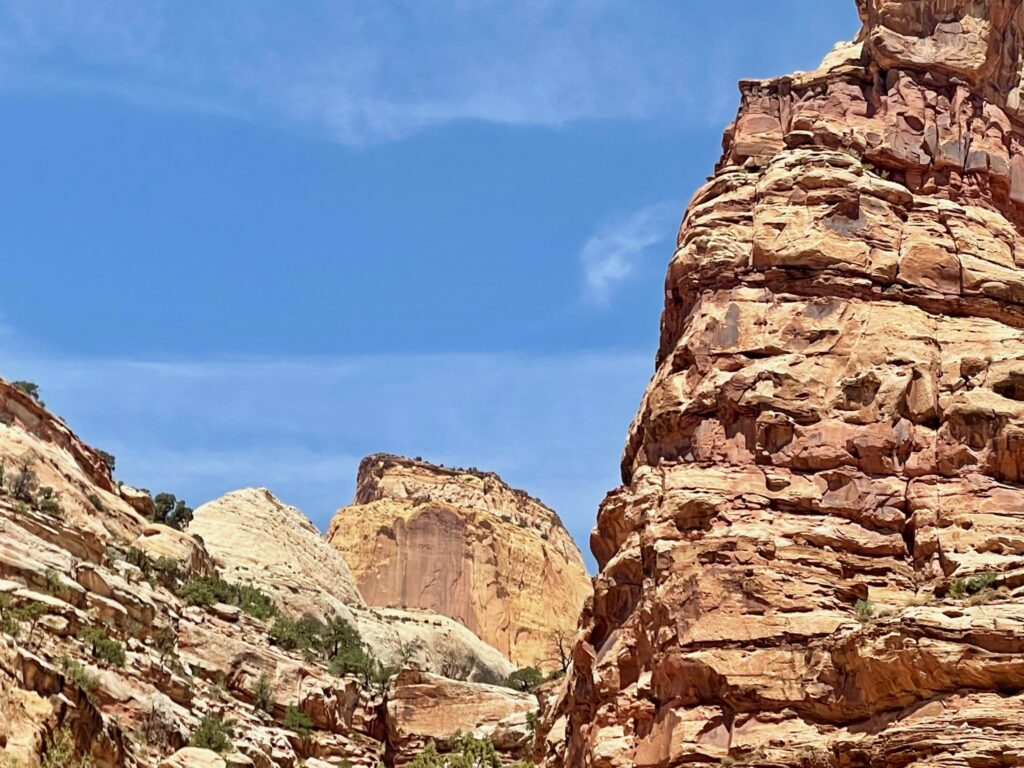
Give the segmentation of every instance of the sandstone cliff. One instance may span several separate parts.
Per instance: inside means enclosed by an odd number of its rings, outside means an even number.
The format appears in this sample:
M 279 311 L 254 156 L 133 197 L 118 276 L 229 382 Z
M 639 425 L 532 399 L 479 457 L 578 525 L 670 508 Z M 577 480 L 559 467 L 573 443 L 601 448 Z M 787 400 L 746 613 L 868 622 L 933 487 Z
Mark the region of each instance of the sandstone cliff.
M 555 636 L 572 636 L 580 608 L 591 588 L 580 553 L 556 514 L 537 500 L 506 485 L 497 475 L 473 470 L 451 469 L 393 456 L 377 455 L 366 458 L 360 466 L 354 504 L 338 511 L 326 534 L 331 544 L 343 553 L 354 573 L 361 593 L 370 605 L 424 608 L 456 619 L 520 666 L 537 665 L 551 669 L 558 664 Z
M 742 84 L 740 114 L 725 135 L 723 160 L 688 207 L 669 269 L 656 370 L 628 436 L 621 486 L 603 502 L 591 544 L 602 568 L 584 614 L 567 686 L 546 703 L 539 743 L 550 764 L 575 768 L 741 764 L 773 766 L 1024 766 L 1024 236 L 1024 104 L 1024 8 L 1011 0 L 860 0 L 863 30 L 855 42 L 836 47 L 818 71 Z
M 153 510 L 148 495 L 114 484 L 100 456 L 30 397 L 0 381 L 0 624 L 0 766 L 130 768 L 134 766 L 304 768 L 346 765 L 374 768 L 408 758 L 426 738 L 446 739 L 445 724 L 494 736 L 507 760 L 527 749 L 533 698 L 474 682 L 453 683 L 426 673 L 432 669 L 451 675 L 496 679 L 512 670 L 510 663 L 453 620 L 424 612 L 372 611 L 363 606 L 342 559 L 300 514 L 261 490 L 240 491 L 196 512 L 211 552 L 200 537 L 145 520 L 138 511 Z M 348 612 L 370 654 L 411 671 L 329 665 L 322 646 L 287 644 L 275 630 L 279 618 L 295 620 L 309 608 L 326 617 Z M 223 725 L 221 754 L 188 745 L 204 730 L 215 737 Z M 426 692 L 430 712 L 408 708 L 412 690 Z M 238 553 L 222 548 L 228 540 L 240 546 Z
M 404 654 L 421 670 L 492 684 L 501 680 L 514 669 L 504 656 L 457 622 L 429 611 L 369 610 L 360 595 L 344 557 L 324 540 L 313 524 L 297 508 L 283 504 L 267 489 L 242 489 L 196 508 L 188 533 L 199 535 L 225 579 L 257 585 L 295 615 L 312 615 L 324 620 L 337 615 L 353 623 L 378 657 L 391 666 Z

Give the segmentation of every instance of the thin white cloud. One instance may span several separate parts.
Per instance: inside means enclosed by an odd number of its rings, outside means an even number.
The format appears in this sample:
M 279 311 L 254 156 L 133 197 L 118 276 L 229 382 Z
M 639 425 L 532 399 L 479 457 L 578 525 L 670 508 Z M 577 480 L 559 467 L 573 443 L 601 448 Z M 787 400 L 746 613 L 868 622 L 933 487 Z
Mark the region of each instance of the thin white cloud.
M 667 260 L 664 249 L 669 248 L 675 237 L 682 209 L 678 202 L 661 202 L 644 207 L 626 217 L 614 220 L 602 226 L 590 237 L 581 250 L 580 258 L 583 271 L 585 299 L 599 306 L 607 306 L 611 301 L 615 291 L 632 276 L 645 260 L 656 258 L 661 265 Z
M 497 471 L 511 483 L 531 491 L 558 510 L 583 550 L 602 496 L 619 483 L 618 464 L 625 433 L 650 372 L 650 354 L 613 351 L 556 355 L 500 353 L 420 354 L 318 358 L 249 358 L 233 360 L 138 360 L 66 357 L 0 334 L 3 378 L 36 380 L 49 407 L 61 415 L 84 440 L 117 456 L 117 475 L 126 482 L 178 494 L 196 505 L 239 487 L 266 486 L 324 527 L 335 509 L 351 500 L 359 458 L 377 450 L 416 456 L 451 465 L 476 466 Z
M 580 0 L 504 3 L 449 0 L 443 2 L 341 3 L 313 0 L 294 9 L 268 2 L 189 4 L 111 0 L 73 1 L 0 0 L 0 87 L 28 89 L 48 88 L 104 94 L 147 106 L 190 109 L 311 128 L 345 144 L 360 145 L 402 138 L 422 129 L 458 121 L 482 121 L 512 125 L 558 126 L 578 120 L 644 117 L 685 106 L 699 111 L 708 98 L 687 85 L 714 77 L 711 67 L 683 39 L 670 46 L 650 45 L 664 36 L 659 13 L 637 14 L 631 5 Z M 734 103 L 735 89 L 731 81 L 726 87 Z M 699 34 L 682 23 L 685 34 Z

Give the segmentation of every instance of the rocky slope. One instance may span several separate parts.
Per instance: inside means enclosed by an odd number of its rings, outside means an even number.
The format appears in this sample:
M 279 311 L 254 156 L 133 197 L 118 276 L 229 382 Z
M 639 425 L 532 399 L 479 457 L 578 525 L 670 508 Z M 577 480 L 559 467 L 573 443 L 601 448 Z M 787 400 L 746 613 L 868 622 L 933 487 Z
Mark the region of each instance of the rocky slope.
M 196 508 L 188 533 L 199 535 L 226 580 L 257 585 L 295 615 L 312 615 L 324 621 L 336 615 L 352 623 L 384 663 L 397 666 L 403 656 L 419 670 L 487 683 L 501 682 L 515 667 L 500 653 L 457 622 L 430 611 L 371 610 L 366 607 L 343 556 L 326 542 L 311 522 L 296 508 L 283 504 L 266 489 L 242 489 Z
M 556 514 L 537 500 L 507 486 L 495 473 L 453 469 L 388 455 L 374 455 L 360 465 L 354 504 L 337 511 L 326 537 L 344 556 L 354 573 L 360 591 L 370 605 L 427 609 L 456 619 L 520 666 L 537 665 L 550 669 L 559 664 L 556 639 L 570 637 L 590 586 L 580 553 Z
M 431 668 L 450 676 L 495 678 L 513 667 L 458 623 L 426 612 L 370 611 L 361 600 L 343 560 L 301 515 L 261 489 L 238 492 L 196 511 L 197 531 L 182 532 L 142 518 L 154 509 L 148 495 L 113 483 L 101 457 L 30 397 L 0 380 L 0 640 L 0 766 L 7 768 L 190 766 L 273 768 L 403 765 L 430 739 L 443 751 L 456 730 L 493 737 L 507 763 L 528 752 L 534 697 L 503 688 L 428 674 Z M 298 620 L 309 608 L 323 618 L 350 615 L 369 654 L 397 668 L 329 666 L 323 645 L 291 645 L 278 629 Z M 189 745 L 204 733 L 206 747 L 221 741 L 220 753 Z M 412 706 L 420 697 L 429 702 L 429 710 Z M 225 550 L 225 542 L 248 546 Z
M 603 502 L 591 544 L 602 568 L 584 614 L 567 686 L 546 701 L 540 743 L 549 765 L 575 768 L 741 764 L 772 766 L 1024 766 L 1024 237 L 1024 104 L 1024 9 L 1011 0 L 860 0 L 863 30 L 855 43 L 837 46 L 818 71 L 742 84 L 740 114 L 725 135 L 723 160 L 687 209 L 669 270 L 656 370 L 630 431 L 623 461 L 623 485 Z

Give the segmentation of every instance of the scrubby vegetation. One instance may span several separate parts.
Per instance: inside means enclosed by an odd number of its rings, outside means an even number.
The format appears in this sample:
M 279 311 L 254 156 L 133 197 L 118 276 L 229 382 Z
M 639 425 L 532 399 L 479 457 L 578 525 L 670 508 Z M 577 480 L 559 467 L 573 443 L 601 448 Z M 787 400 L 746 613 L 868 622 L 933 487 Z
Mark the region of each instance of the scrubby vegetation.
M 399 670 L 383 665 L 368 653 L 357 630 L 343 618 L 333 618 L 325 623 L 312 616 L 304 616 L 296 620 L 283 614 L 277 617 L 270 631 L 272 642 L 287 650 L 296 650 L 304 652 L 308 658 L 327 661 L 333 674 L 342 675 L 356 675 L 362 678 L 367 685 L 381 687 Z
M 251 691 L 254 703 L 257 708 L 271 714 L 275 704 L 272 693 L 272 688 L 269 676 L 265 672 L 260 674 Z
M 111 474 L 114 473 L 116 465 L 116 459 L 114 455 L 108 452 L 101 450 L 97 450 L 98 454 L 107 466 Z
M 58 730 L 46 738 L 45 743 L 44 756 L 41 763 L 41 768 L 91 768 L 94 764 L 90 757 L 77 755 L 73 736 L 70 730 L 66 727 Z
M 526 667 L 521 669 L 516 670 L 506 677 L 502 683 L 506 687 L 525 692 L 531 692 L 545 681 L 545 676 L 537 667 Z
M 282 724 L 285 729 L 292 731 L 303 738 L 307 737 L 313 732 L 314 724 L 309 716 L 294 706 L 287 706 L 282 720 Z
M 271 598 L 259 589 L 250 585 L 233 583 L 216 577 L 195 577 L 187 580 L 178 588 L 178 596 L 190 605 L 207 606 L 216 603 L 222 603 L 235 606 L 257 619 L 264 620 L 278 615 L 279 611 Z
M 180 500 L 173 494 L 165 492 L 157 494 L 153 499 L 155 510 L 154 520 L 183 531 L 193 519 L 193 509 L 187 505 L 184 500 Z
M 106 631 L 100 628 L 92 627 L 82 628 L 78 637 L 89 646 L 90 654 L 97 660 L 115 667 L 123 667 L 125 662 L 125 651 L 120 642 L 110 637 Z
M 84 694 L 89 699 L 99 684 L 99 680 L 98 676 L 90 672 L 78 662 L 65 656 L 61 660 L 61 666 L 66 678 Z
M 479 739 L 467 734 L 457 734 L 449 740 L 450 751 L 444 754 L 439 754 L 435 742 L 430 742 L 427 747 L 408 764 L 408 768 L 501 768 L 502 763 L 492 743 L 486 739 Z M 532 763 L 519 761 L 509 768 L 532 768 Z
M 11 386 L 27 395 L 37 402 L 41 407 L 45 407 L 45 403 L 41 400 L 39 387 L 35 382 L 20 380 L 11 383 Z
M 38 478 L 31 460 L 23 460 L 9 478 L 5 477 L 5 488 L 12 498 L 25 503 L 33 503 L 35 499 L 35 494 L 38 487 Z
M 953 582 L 949 589 L 949 596 L 955 599 L 961 599 L 967 597 L 976 595 L 992 588 L 996 580 L 996 574 L 987 572 L 974 575 L 965 579 L 958 579 Z
M 12 596 L 5 594 L 0 594 L 0 632 L 8 635 L 15 639 L 19 639 L 22 635 L 23 625 L 27 623 L 29 627 L 26 643 L 31 644 L 36 626 L 40 618 L 46 614 L 46 608 L 44 604 L 37 602 L 31 602 L 26 605 L 18 605 Z
M 870 622 L 874 617 L 875 611 L 874 604 L 868 600 L 858 600 L 855 607 L 856 615 L 857 620 L 862 623 Z
M 218 753 L 229 751 L 233 746 L 232 742 L 235 722 L 231 720 L 226 720 L 213 716 L 207 716 L 202 718 L 191 740 L 192 746 L 208 749 Z
M 36 505 L 39 510 L 48 514 L 59 516 L 63 515 L 64 511 L 57 495 L 54 491 L 52 487 L 45 486 L 39 488 L 36 500 Z

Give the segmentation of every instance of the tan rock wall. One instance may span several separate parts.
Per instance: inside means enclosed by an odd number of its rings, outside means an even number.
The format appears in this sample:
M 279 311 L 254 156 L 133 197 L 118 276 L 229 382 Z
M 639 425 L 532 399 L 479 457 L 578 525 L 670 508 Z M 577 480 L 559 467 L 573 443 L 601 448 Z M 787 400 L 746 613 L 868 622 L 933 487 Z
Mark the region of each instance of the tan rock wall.
M 427 609 L 454 618 L 506 655 L 518 666 L 539 665 L 549 669 L 556 665 L 555 634 L 571 635 L 590 586 L 579 551 L 554 512 L 522 492 L 511 489 L 493 474 L 445 468 L 395 457 L 377 456 L 366 459 L 360 469 L 355 505 L 339 510 L 331 523 L 326 537 L 344 555 L 355 575 L 361 593 L 370 605 Z
M 550 765 L 663 768 L 731 762 L 771 766 L 1024 765 L 1024 663 L 1024 487 L 1024 131 L 1017 121 L 1021 27 L 1020 3 L 866 0 L 860 4 L 866 27 L 858 43 L 837 47 L 817 72 L 742 84 L 741 112 L 726 134 L 724 158 L 686 213 L 668 273 L 657 370 L 628 434 L 621 486 L 601 506 L 592 545 L 601 567 L 567 685 L 544 712 L 540 746 Z M 960 594 L 971 576 L 988 585 L 971 597 Z

